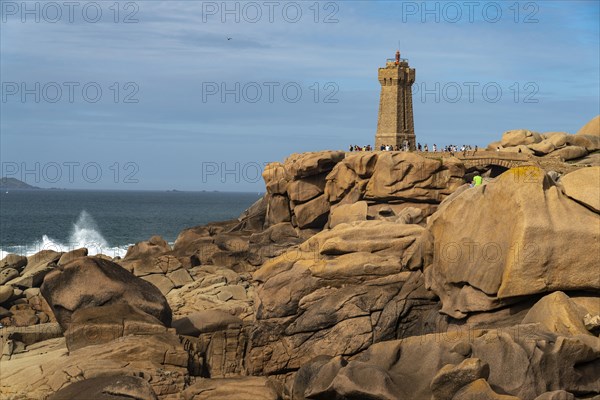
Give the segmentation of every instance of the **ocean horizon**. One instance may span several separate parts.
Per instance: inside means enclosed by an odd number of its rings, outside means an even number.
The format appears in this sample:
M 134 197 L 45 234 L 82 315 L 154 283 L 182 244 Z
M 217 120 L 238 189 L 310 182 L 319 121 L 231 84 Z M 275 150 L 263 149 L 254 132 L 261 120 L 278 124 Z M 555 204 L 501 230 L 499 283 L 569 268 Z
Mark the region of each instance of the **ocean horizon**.
M 236 218 L 246 209 L 261 197 L 263 193 L 252 192 L 192 191 L 168 190 L 39 189 L 4 189 L 0 194 L 0 259 L 11 253 L 29 256 L 43 250 L 68 251 L 86 246 L 90 255 L 101 253 L 113 257 L 124 256 L 129 246 L 157 234 L 172 244 L 183 229 L 212 222 Z

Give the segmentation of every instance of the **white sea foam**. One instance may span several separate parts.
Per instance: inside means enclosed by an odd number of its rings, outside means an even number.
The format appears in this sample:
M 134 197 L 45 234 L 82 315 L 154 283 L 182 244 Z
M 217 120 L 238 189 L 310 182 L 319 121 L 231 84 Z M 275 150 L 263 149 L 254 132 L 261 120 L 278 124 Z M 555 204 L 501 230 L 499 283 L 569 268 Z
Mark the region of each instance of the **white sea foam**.
M 129 244 L 121 246 L 111 247 L 101 233 L 96 223 L 90 214 L 86 211 L 82 211 L 77 220 L 73 225 L 70 235 L 66 243 L 52 238 L 44 234 L 41 239 L 32 244 L 20 246 L 16 246 L 4 249 L 0 249 L 0 260 L 10 253 L 19 254 L 29 256 L 34 254 L 42 250 L 53 250 L 59 252 L 65 252 L 84 247 L 88 249 L 88 255 L 103 254 L 112 257 L 118 256 L 123 257 L 126 253 Z

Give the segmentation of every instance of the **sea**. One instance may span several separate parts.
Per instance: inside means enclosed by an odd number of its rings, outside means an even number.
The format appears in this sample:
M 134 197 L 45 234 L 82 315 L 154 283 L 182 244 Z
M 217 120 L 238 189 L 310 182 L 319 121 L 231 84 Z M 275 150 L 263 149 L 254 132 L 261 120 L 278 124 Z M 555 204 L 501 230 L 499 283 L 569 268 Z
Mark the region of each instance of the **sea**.
M 3 190 L 0 194 L 0 260 L 10 253 L 30 255 L 43 250 L 68 251 L 86 246 L 90 255 L 101 253 L 113 257 L 125 255 L 128 247 L 137 242 L 149 239 L 152 235 L 159 235 L 172 244 L 183 229 L 212 222 L 236 218 L 263 195 L 260 193 L 149 191 L 100 191 L 78 190 Z

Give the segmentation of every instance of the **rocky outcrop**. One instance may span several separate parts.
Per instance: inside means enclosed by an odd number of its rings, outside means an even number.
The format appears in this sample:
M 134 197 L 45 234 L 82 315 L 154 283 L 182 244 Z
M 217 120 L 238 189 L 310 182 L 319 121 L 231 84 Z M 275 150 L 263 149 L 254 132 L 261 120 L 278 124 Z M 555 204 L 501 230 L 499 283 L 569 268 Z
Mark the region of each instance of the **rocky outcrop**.
M 427 159 L 415 154 L 398 152 L 394 153 L 386 152 L 379 156 L 372 175 L 367 183 L 364 196 L 368 199 L 385 200 L 402 200 L 410 202 L 428 202 L 439 203 L 464 183 L 464 167 L 459 160 L 451 158 L 437 160 Z
M 201 266 L 211 266 L 228 268 L 239 273 L 244 273 L 253 271 L 266 260 L 282 253 L 290 247 L 303 241 L 297 229 L 292 226 L 289 221 L 274 224 L 263 230 L 267 215 L 260 225 L 260 229 L 248 230 L 248 226 L 244 219 L 211 224 L 188 229 L 181 232 L 175 243 L 172 251 L 162 254 L 177 258 L 181 265 L 190 272 L 190 268 Z M 265 204 L 269 202 L 270 194 L 264 197 Z M 127 268 L 127 259 L 123 263 Z M 244 218 L 245 213 L 239 218 Z
M 236 220 L 187 229 L 180 234 L 171 250 L 158 236 L 131 247 L 126 256 L 119 264 L 158 287 L 164 295 L 190 282 L 189 269 L 198 266 L 211 265 L 233 269 L 237 273 L 252 272 L 266 261 L 283 253 L 291 247 L 299 244 L 325 227 L 355 220 L 380 219 L 422 223 L 427 216 L 434 212 L 437 205 L 463 183 L 464 166 L 457 160 L 433 160 L 411 153 L 368 153 L 347 155 L 343 152 L 327 151 L 292 155 L 282 163 L 270 163 L 263 172 L 267 193 Z M 171 274 L 177 273 L 177 283 Z
M 422 272 L 413 270 L 421 266 L 421 239 L 424 229 L 416 225 L 405 225 L 384 221 L 365 221 L 348 224 L 341 224 L 330 230 L 321 232 L 300 245 L 298 250 L 288 252 L 267 263 L 252 276 L 259 282 L 255 297 L 256 321 L 251 335 L 246 364 L 251 374 L 280 374 L 291 369 L 297 369 L 314 357 L 321 355 L 350 355 L 359 353 L 375 342 L 419 334 L 428 328 L 415 316 L 436 308 L 432 295 L 424 290 Z
M 583 341 L 579 339 L 559 336 L 543 330 L 534 325 L 519 325 L 510 329 L 500 330 L 472 330 L 468 329 L 418 336 L 375 344 L 359 356 L 348 359 L 341 357 L 331 358 L 328 362 L 318 361 L 316 367 L 306 367 L 302 380 L 294 382 L 293 399 L 322 399 L 359 397 L 373 399 L 489 399 L 532 399 L 546 392 L 559 389 L 574 393 L 597 393 L 600 365 L 600 347 L 598 341 Z
M 22 343 L 28 347 L 25 352 L 14 352 L 8 361 L 3 361 L 0 393 L 31 398 L 43 398 L 55 392 L 57 396 L 78 396 L 97 392 L 134 397 L 143 393 L 142 398 L 179 393 L 184 387 L 188 374 L 189 355 L 170 326 L 171 322 L 171 311 L 165 299 L 156 287 L 130 273 L 115 263 L 97 257 L 80 257 L 62 266 L 58 266 L 47 275 L 41 288 L 41 292 L 50 305 L 64 334 L 64 339 L 48 348 L 48 341 L 36 342 L 45 338 L 39 336 Z M 113 383 L 110 390 L 105 388 L 105 382 L 90 381 L 83 383 L 78 382 L 97 378 L 123 375 L 145 377 L 151 385 L 126 385 Z M 70 385 L 77 382 L 77 386 L 69 389 Z M 40 348 L 39 354 L 33 346 Z
M 534 154 L 539 157 L 546 157 L 555 158 L 566 161 L 571 160 L 580 159 L 592 152 L 600 150 L 600 116 L 596 116 L 579 130 L 575 135 L 564 132 L 547 132 L 542 134 L 523 129 L 507 131 L 503 135 L 501 141 L 491 143 L 486 147 L 490 150 L 497 150 L 509 152 L 516 152 L 528 154 Z
M 267 166 L 263 174 L 267 190 L 267 198 L 268 204 L 266 216 L 266 227 L 285 222 L 290 222 L 293 226 L 303 229 L 323 227 L 327 221 L 330 206 L 323 194 L 326 176 L 337 163 L 345 157 L 344 152 L 326 151 L 315 153 L 294 154 L 287 158 L 284 163 L 274 163 Z
M 130 247 L 127 254 L 123 260 L 116 260 L 120 265 L 142 279 L 151 283 L 159 289 L 164 296 L 173 289 L 181 287 L 193 281 L 187 270 L 191 267 L 190 258 L 180 258 L 173 254 L 168 243 L 158 236 L 154 236 L 148 242 L 140 242 Z M 193 239 L 196 236 L 191 235 Z
M 45 276 L 52 271 L 63 254 L 49 250 L 44 250 L 28 257 L 10 254 L 0 261 L 0 325 L 7 326 L 25 327 L 36 324 L 42 324 L 54 321 L 54 316 L 48 305 L 39 292 L 39 288 Z
M 124 259 L 131 259 L 148 257 L 154 255 L 163 253 L 172 250 L 168 244 L 164 239 L 159 236 L 153 236 L 147 241 L 140 242 L 134 245 L 129 247 Z
M 68 328 L 74 313 L 78 310 L 90 307 L 105 306 L 122 303 L 133 306 L 161 321 L 166 326 L 170 326 L 172 317 L 170 308 L 165 298 L 155 286 L 135 276 L 113 262 L 94 257 L 86 257 L 77 259 L 63 266 L 56 269 L 46 277 L 40 291 L 52 309 L 57 320 L 64 329 Z
M 349 154 L 338 152 L 321 152 L 290 156 L 284 163 L 274 163 L 268 166 L 263 174 L 267 190 L 267 206 L 266 226 L 290 221 L 293 226 L 300 229 L 331 227 L 338 223 L 339 218 L 351 204 L 365 200 L 368 209 L 392 202 L 406 207 L 412 204 L 437 204 L 464 183 L 464 167 L 458 159 L 429 159 L 417 154 L 400 152 L 376 152 Z M 356 210 L 359 215 L 357 220 L 365 220 L 367 216 L 364 212 Z M 418 207 L 425 212 L 424 217 L 435 211 L 424 207 Z M 337 217 L 333 217 L 333 212 L 338 206 Z M 354 215 L 349 219 L 357 219 Z
M 254 287 L 250 284 L 250 275 L 241 275 L 227 268 L 212 266 L 196 267 L 190 270 L 191 275 L 195 281 L 180 288 L 172 290 L 166 297 L 169 304 L 172 309 L 174 318 L 180 319 L 195 313 L 213 310 L 220 311 L 243 320 L 250 321 L 254 319 L 253 299 L 254 293 Z
M 597 271 L 600 215 L 568 198 L 543 171 L 535 167 L 519 167 L 504 173 L 495 182 L 468 190 L 443 205 L 430 219 L 428 225 L 433 251 L 424 272 L 427 286 L 439 296 L 443 306 L 441 311 L 455 318 L 464 318 L 468 313 L 487 311 L 518 301 L 519 297 L 558 290 L 584 290 L 597 291 L 600 287 L 600 278 Z M 568 241 L 556 240 L 569 237 Z
M 155 394 L 160 397 L 170 394 L 177 394 L 183 390 L 187 375 L 188 355 L 177 337 L 170 333 L 159 333 L 151 335 L 130 335 L 105 343 L 87 346 L 70 352 L 66 348 L 64 339 L 53 339 L 38 344 L 20 357 L 0 363 L 0 372 L 2 376 L 0 383 L 0 393 L 11 398 L 43 399 L 51 394 L 67 388 L 70 384 L 88 379 L 113 376 L 137 376 L 142 377 L 149 382 Z
M 57 266 L 57 263 L 62 255 L 63 254 L 52 250 L 43 250 L 27 258 L 27 263 L 19 277 L 6 283 L 23 289 L 39 287 L 45 276 Z

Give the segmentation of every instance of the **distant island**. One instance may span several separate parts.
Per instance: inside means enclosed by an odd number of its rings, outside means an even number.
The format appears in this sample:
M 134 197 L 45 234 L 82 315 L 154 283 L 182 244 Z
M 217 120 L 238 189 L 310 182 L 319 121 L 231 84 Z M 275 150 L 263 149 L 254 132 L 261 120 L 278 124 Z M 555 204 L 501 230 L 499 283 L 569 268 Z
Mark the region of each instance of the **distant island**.
M 15 178 L 2 177 L 1 179 L 0 177 L 0 190 L 15 189 L 41 189 L 41 188 L 34 186 L 28 184 Z

